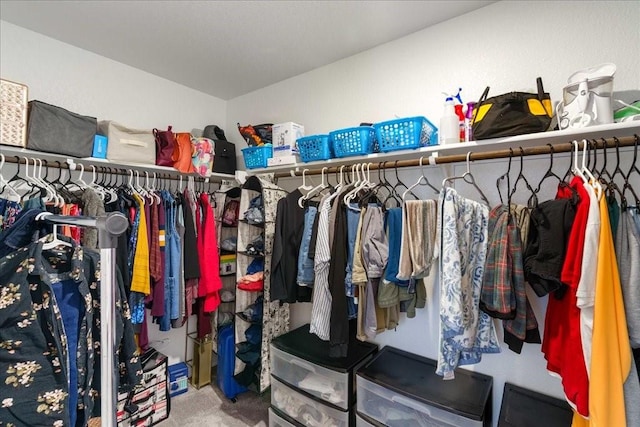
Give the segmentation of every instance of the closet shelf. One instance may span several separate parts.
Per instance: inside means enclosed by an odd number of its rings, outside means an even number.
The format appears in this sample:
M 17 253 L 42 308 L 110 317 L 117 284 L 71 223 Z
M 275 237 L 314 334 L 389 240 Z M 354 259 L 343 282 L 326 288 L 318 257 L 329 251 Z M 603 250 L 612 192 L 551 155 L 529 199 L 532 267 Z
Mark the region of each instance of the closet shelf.
M 413 150 L 408 150 L 332 159 L 305 163 L 300 163 L 264 168 L 254 169 L 246 171 L 248 175 L 258 175 L 268 173 L 283 173 L 300 172 L 304 169 L 320 169 L 324 167 L 333 167 L 358 163 L 373 163 L 392 162 L 387 166 L 392 167 L 394 161 L 411 160 L 419 159 L 423 155 L 425 165 L 429 156 L 448 156 L 470 152 L 477 153 L 512 148 L 542 146 L 549 144 L 566 143 L 575 140 L 602 138 L 614 136 L 618 138 L 640 134 L 640 121 L 600 125 L 578 129 L 570 129 L 522 135 L 454 144 L 429 146 Z
M 116 169 L 133 169 L 143 171 L 154 172 L 164 174 L 171 174 L 187 176 L 192 176 L 198 178 L 204 178 L 196 173 L 188 174 L 182 173 L 174 168 L 170 167 L 137 163 L 119 162 L 115 162 L 105 159 L 89 157 L 85 158 L 79 158 L 57 154 L 31 150 L 24 148 L 12 146 L 0 145 L 0 153 L 8 157 L 7 162 L 11 162 L 11 156 L 19 158 L 21 162 L 24 157 L 41 159 L 47 161 L 51 167 L 56 167 L 55 162 L 59 162 L 64 168 L 67 168 L 66 163 L 69 160 L 77 164 L 82 164 L 86 170 L 92 165 L 97 168 L 101 168 L 102 172 L 108 171 L 109 168 Z M 225 180 L 235 180 L 235 175 L 217 173 L 213 173 L 208 177 L 210 181 L 218 182 Z

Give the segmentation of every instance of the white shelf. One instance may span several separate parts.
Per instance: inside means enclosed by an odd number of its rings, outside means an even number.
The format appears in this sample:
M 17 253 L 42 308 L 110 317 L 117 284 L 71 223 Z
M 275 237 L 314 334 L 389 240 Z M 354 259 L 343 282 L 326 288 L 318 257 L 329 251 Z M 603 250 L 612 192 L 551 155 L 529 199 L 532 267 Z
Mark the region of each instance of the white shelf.
M 160 173 L 179 174 L 203 178 L 196 174 L 184 174 L 172 167 L 159 166 L 155 165 L 123 162 L 115 162 L 105 159 L 89 157 L 84 158 L 80 158 L 58 154 L 36 151 L 14 146 L 0 145 L 0 152 L 6 156 L 12 156 L 43 159 L 49 162 L 59 162 L 64 165 L 69 159 L 77 164 L 81 163 L 87 170 L 87 166 L 94 165 L 97 167 L 108 167 L 124 169 L 130 169 Z M 235 180 L 235 175 L 217 173 L 213 173 L 208 177 L 210 181 Z
M 357 156 L 304 163 L 300 163 L 247 170 L 247 175 L 257 175 L 267 173 L 277 173 L 294 171 L 299 172 L 305 169 L 319 169 L 323 167 L 333 167 L 358 163 L 368 163 L 377 164 L 383 162 L 390 162 L 420 158 L 422 155 L 426 159 L 430 156 L 440 156 L 460 154 L 464 154 L 470 151 L 474 153 L 521 147 L 525 148 L 549 144 L 565 143 L 575 140 L 614 137 L 618 138 L 640 134 L 640 120 L 630 122 L 601 125 L 578 129 L 572 129 L 514 136 L 510 137 L 469 142 L 456 144 L 428 146 L 413 150 L 405 150 L 386 153 L 378 153 L 361 156 Z

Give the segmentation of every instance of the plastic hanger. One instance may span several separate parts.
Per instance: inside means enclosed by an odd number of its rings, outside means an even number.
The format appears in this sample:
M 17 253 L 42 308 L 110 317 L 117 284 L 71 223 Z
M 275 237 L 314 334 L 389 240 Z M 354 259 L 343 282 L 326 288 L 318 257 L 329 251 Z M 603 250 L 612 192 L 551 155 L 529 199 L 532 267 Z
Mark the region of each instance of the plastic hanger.
M 303 191 L 307 191 L 307 192 L 314 188 L 314 186 L 312 185 L 308 185 L 306 181 L 306 172 L 309 170 L 307 169 L 303 169 L 302 174 L 302 183 L 299 187 L 298 185 L 298 190 Z
M 9 183 L 1 174 L 2 168 L 5 163 L 5 158 L 4 154 L 0 153 L 0 195 L 7 200 L 16 202 L 20 202 L 21 198 L 20 195 Z M 7 193 L 4 193 L 6 189 Z
M 53 223 L 52 228 L 52 234 L 47 237 L 47 241 L 42 245 L 42 250 L 49 250 L 59 246 L 73 247 L 73 244 L 65 240 L 61 240 L 58 235 L 58 225 Z M 45 219 L 48 216 L 53 215 L 49 212 L 41 212 L 36 215 L 35 220 L 38 221 Z
M 486 204 L 487 206 L 491 206 L 487 198 L 480 188 L 476 183 L 473 175 L 470 170 L 470 159 L 472 152 L 468 152 L 466 158 L 466 164 L 467 168 L 463 175 L 459 176 L 454 176 L 445 178 L 442 183 L 442 186 L 445 187 L 447 183 L 456 180 L 461 179 L 465 182 L 469 184 L 473 185 L 480 195 L 482 199 Z
M 517 189 L 518 183 L 522 180 L 525 184 L 526 187 L 530 192 L 532 196 L 535 192 L 524 175 L 523 172 L 524 169 L 523 166 L 524 151 L 522 147 L 519 147 L 520 151 L 520 169 L 516 179 L 513 187 L 508 198 L 510 202 Z
M 638 208 L 640 208 L 640 199 L 633 188 L 629 182 L 630 177 L 634 171 L 640 176 L 640 170 L 638 169 L 637 162 L 638 147 L 640 138 L 638 135 L 634 135 L 634 145 L 633 160 L 629 169 L 627 173 L 624 178 L 625 180 L 623 187 L 623 195 L 628 190 L 630 191 L 634 198 L 635 203 Z
M 502 193 L 500 187 L 501 182 L 506 179 L 507 183 L 507 197 L 509 197 L 509 189 L 511 188 L 510 181 L 510 174 L 512 162 L 513 154 L 513 149 L 509 148 L 510 153 L 509 155 L 508 166 L 507 170 L 504 174 L 497 178 L 496 182 L 496 186 L 500 201 L 501 204 L 504 204 Z
M 318 194 L 323 190 L 329 187 L 327 182 L 325 173 L 328 169 L 328 167 L 323 167 L 321 171 L 321 183 L 317 186 L 313 188 L 305 195 L 304 195 L 298 199 L 298 204 L 300 208 L 304 208 L 304 202 L 310 199 L 317 194 Z
M 430 183 L 424 172 L 423 157 L 421 156 L 419 161 L 419 165 L 421 173 L 421 175 L 417 181 L 406 190 L 402 195 L 402 200 L 405 201 L 408 194 L 413 194 L 411 190 L 415 189 L 419 185 L 425 185 L 433 189 L 436 194 L 439 194 L 440 191 Z

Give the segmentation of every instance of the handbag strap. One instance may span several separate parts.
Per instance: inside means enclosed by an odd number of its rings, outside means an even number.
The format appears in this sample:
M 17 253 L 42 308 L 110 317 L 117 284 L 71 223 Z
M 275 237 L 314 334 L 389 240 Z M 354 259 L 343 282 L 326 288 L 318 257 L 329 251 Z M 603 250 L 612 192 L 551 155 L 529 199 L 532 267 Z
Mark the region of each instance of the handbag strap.
M 538 98 L 541 102 L 544 98 L 544 94 L 545 94 L 543 86 L 542 78 L 540 77 L 536 78 L 538 94 Z
M 481 105 L 487 99 L 490 88 L 491 87 L 487 86 L 481 96 L 478 102 L 478 105 Z

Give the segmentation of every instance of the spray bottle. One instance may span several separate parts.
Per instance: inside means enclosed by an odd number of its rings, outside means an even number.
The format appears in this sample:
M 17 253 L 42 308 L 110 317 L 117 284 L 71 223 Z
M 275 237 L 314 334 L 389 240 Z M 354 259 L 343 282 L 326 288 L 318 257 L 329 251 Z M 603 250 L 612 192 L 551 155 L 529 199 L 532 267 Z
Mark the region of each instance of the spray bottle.
M 453 96 L 443 92 L 446 97 L 443 114 L 440 120 L 439 137 L 439 144 L 443 145 L 460 142 L 460 118 L 456 111 L 454 98 L 460 99 L 460 93 L 461 89 L 459 89 L 457 95 Z
M 468 102 L 466 111 L 465 120 L 465 142 L 473 141 L 473 133 L 472 128 L 474 112 L 475 107 L 476 103 L 474 102 Z

